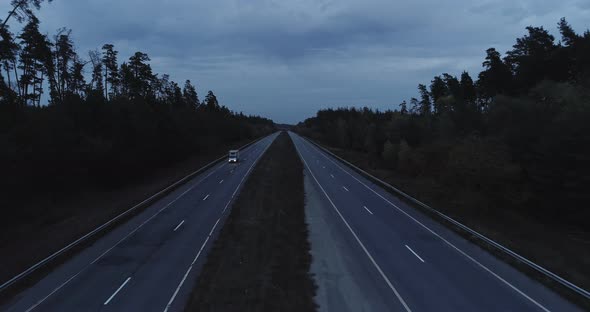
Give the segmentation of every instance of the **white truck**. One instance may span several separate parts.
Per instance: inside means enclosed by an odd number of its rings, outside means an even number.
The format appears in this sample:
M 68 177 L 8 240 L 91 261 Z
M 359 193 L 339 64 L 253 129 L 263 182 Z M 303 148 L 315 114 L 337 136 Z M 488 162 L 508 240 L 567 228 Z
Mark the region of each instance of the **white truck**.
M 231 163 L 237 163 L 239 160 L 239 150 L 230 150 L 229 153 L 228 162 Z

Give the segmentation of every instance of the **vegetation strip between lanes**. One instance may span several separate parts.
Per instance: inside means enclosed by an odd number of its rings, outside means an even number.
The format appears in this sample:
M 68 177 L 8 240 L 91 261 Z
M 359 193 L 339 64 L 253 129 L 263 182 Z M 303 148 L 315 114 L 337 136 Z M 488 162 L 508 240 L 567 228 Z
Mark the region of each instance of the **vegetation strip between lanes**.
M 281 133 L 260 160 L 241 190 L 222 229 L 209 254 L 191 295 L 185 311 L 314 311 L 316 306 L 313 300 L 315 289 L 314 283 L 309 273 L 311 258 L 309 253 L 308 230 L 305 220 L 303 178 L 303 166 L 291 141 L 286 133 Z

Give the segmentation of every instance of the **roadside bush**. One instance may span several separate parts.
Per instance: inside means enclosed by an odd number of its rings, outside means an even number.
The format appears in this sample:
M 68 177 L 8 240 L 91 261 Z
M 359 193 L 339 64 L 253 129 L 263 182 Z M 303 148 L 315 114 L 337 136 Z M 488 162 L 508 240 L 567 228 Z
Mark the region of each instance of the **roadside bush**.
M 395 168 L 396 164 L 397 164 L 398 158 L 399 148 L 388 140 L 384 143 L 382 157 L 387 168 Z
M 408 144 L 405 140 L 402 140 L 399 145 L 398 160 L 398 171 L 402 172 L 411 176 L 418 176 L 422 171 L 423 165 L 425 162 L 423 155 L 415 151 Z
M 449 152 L 446 166 L 441 177 L 443 182 L 447 184 L 470 189 L 490 195 L 491 198 L 504 201 L 509 201 L 514 203 L 523 201 L 522 195 L 517 195 L 517 186 L 522 186 L 522 171 L 519 165 L 513 162 L 511 159 L 508 147 L 500 142 L 489 139 L 485 139 L 475 136 L 470 136 L 457 143 Z

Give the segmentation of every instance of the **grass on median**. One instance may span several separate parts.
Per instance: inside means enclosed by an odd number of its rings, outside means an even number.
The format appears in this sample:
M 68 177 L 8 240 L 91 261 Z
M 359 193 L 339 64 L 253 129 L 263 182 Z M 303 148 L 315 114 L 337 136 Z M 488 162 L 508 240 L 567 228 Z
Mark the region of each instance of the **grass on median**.
M 316 306 L 313 300 L 316 288 L 309 272 L 311 259 L 307 225 L 305 221 L 304 204 L 303 166 L 288 135 L 283 131 L 261 158 L 243 187 L 211 251 L 192 292 L 186 311 L 314 311 Z

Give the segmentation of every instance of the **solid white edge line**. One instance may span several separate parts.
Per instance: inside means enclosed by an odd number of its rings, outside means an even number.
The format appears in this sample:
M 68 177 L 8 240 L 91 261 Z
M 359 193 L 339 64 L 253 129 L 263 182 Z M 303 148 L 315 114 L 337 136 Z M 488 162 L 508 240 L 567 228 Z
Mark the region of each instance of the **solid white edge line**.
M 193 266 L 196 262 L 200 256 L 202 252 L 213 232 L 219 222 L 220 219 L 217 219 L 216 223 L 214 225 L 203 243 L 200 248 L 197 254 L 191 263 L 183 277 L 174 292 L 171 298 L 167 304 L 163 312 L 167 312 L 171 306 L 187 278 Z
M 111 300 L 117 295 L 126 284 L 130 281 L 131 277 L 128 277 L 120 286 L 103 304 L 104 305 L 108 305 Z
M 213 227 L 210 231 L 208 236 L 210 237 L 212 234 L 214 230 L 218 224 L 220 220 L 220 218 L 218 218 Z
M 219 224 L 220 218 L 218 218 L 198 252 L 193 261 L 187 270 L 184 276 L 178 285 L 173 294 L 171 298 L 167 304 L 163 312 L 168 312 L 175 299 L 177 295 L 187 278 L 193 266 L 201 254 L 208 241 L 218 224 Z M 224 208 L 222 214 L 225 212 L 242 183 L 253 167 L 272 143 L 270 142 L 256 160 L 252 164 L 248 170 L 244 175 L 240 182 L 234 191 L 230 199 Z
M 164 312 L 167 312 L 169 309 L 174 300 L 178 293 L 180 289 L 184 283 L 188 275 L 192 269 L 192 264 L 187 270 L 182 279 L 180 283 L 177 287 L 170 300 L 164 310 Z
M 537 301 L 536 301 L 512 284 L 472 257 L 438 234 L 393 203 L 364 183 L 358 179 L 353 175 L 344 169 L 323 153 L 318 150 L 315 146 L 312 146 L 317 152 L 330 161 L 347 174 L 388 203 L 399 211 L 434 235 L 440 239 L 448 245 L 483 269 L 522 296 L 530 301 L 541 309 L 546 312 L 551 312 Z
M 211 194 L 207 194 L 203 199 L 204 202 L 210 195 Z
M 182 220 L 174 229 L 173 231 L 175 232 L 185 221 L 186 220 Z
M 372 216 L 373 214 L 374 213 L 365 206 L 363 206 L 364 209 L 368 211 Z
M 403 306 L 407 312 L 411 312 L 411 310 L 404 300 L 377 263 L 354 231 L 328 195 L 315 176 L 300 152 L 298 148 L 297 150 L 298 154 L 305 164 L 306 167 L 315 181 L 322 191 L 330 203 L 354 237 L 363 250 L 377 270 Z
M 411 250 L 411 253 L 415 255 L 420 261 L 424 263 L 425 261 L 415 252 L 407 245 L 404 246 L 407 248 L 410 252 Z

